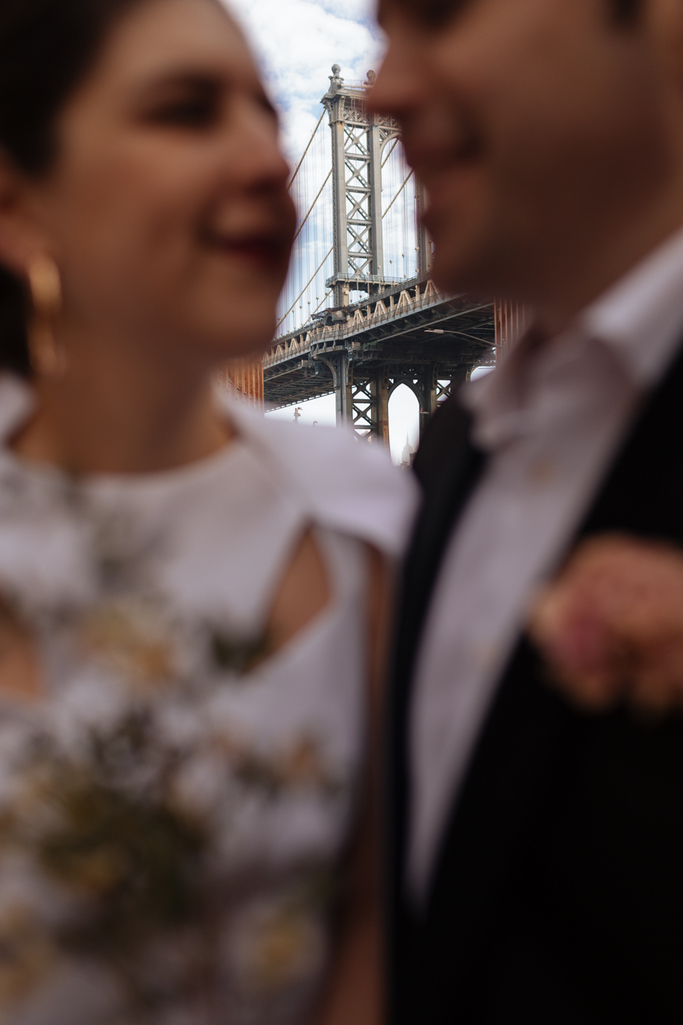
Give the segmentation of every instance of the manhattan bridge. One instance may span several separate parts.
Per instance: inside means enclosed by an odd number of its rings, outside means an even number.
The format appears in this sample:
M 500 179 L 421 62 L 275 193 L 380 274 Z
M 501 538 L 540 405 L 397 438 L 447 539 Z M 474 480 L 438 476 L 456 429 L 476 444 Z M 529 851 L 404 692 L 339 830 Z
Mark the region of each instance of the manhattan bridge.
M 320 119 L 289 183 L 300 214 L 291 271 L 279 307 L 277 336 L 263 360 L 265 401 L 274 406 L 291 405 L 332 392 L 336 397 L 337 420 L 350 422 L 360 436 L 388 439 L 388 407 L 390 394 L 403 383 L 418 397 L 421 425 L 474 367 L 494 365 L 496 350 L 516 328 L 514 310 L 491 303 L 477 303 L 461 295 L 442 295 L 430 279 L 431 244 L 418 219 L 424 196 L 405 161 L 395 120 L 367 113 L 364 97 L 376 76 L 370 71 L 365 82 L 348 82 L 340 77 L 340 67 L 334 64 Z

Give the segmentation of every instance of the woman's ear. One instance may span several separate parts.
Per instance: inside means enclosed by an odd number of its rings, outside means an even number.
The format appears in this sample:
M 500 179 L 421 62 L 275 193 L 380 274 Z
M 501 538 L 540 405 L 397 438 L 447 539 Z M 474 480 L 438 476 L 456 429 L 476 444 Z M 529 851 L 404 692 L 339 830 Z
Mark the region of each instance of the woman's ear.
M 0 148 L 0 263 L 19 277 L 26 278 L 27 269 L 37 254 L 45 251 L 45 241 L 32 213 L 29 183 Z

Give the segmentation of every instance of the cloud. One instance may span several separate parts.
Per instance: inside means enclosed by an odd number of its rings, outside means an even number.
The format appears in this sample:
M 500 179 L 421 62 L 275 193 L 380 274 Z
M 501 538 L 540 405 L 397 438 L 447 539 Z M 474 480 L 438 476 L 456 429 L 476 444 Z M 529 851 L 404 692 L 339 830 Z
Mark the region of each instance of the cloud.
M 285 144 L 292 160 L 296 160 L 303 150 L 322 111 L 319 101 L 328 88 L 332 64 L 338 63 L 346 80 L 363 80 L 369 69 L 377 66 L 382 52 L 381 34 L 374 21 L 374 0 L 345 0 L 344 5 L 328 0 L 227 0 L 228 6 L 245 27 L 274 101 L 282 113 Z

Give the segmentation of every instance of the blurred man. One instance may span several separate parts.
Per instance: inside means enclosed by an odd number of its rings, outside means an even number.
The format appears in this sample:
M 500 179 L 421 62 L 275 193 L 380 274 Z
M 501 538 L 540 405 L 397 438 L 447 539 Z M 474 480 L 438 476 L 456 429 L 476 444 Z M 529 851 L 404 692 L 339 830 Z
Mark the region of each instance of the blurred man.
M 550 687 L 541 661 L 524 634 L 533 593 L 586 535 L 615 532 L 683 541 L 683 0 L 381 0 L 379 15 L 390 45 L 372 100 L 374 109 L 400 120 L 407 157 L 429 194 L 427 225 L 435 243 L 434 278 L 442 289 L 520 301 L 534 310 L 534 325 L 501 368 L 464 391 L 436 417 L 416 464 L 427 494 L 407 565 L 392 698 L 391 745 L 391 1012 L 393 1025 L 645 1025 L 683 1021 L 683 724 L 673 716 L 646 722 L 623 707 L 591 716 Z

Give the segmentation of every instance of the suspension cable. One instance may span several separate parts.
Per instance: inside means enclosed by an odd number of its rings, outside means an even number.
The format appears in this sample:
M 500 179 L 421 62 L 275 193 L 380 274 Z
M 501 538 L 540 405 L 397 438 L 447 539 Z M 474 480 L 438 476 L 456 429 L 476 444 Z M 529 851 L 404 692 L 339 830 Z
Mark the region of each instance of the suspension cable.
M 276 330 L 290 314 L 298 302 L 304 295 L 307 289 L 314 280 L 317 275 L 322 269 L 327 260 L 332 253 L 334 248 L 332 245 L 320 264 L 303 289 L 296 298 L 288 310 L 278 322 L 276 326 Z
M 302 221 L 297 231 L 293 241 L 295 242 L 298 238 L 301 232 L 312 212 L 319 198 L 332 175 L 332 170 L 331 168 L 321 187 L 311 205 L 306 215 Z
M 399 137 L 397 135 L 394 139 L 392 144 L 389 149 L 389 151 L 386 156 L 382 162 L 381 166 L 383 169 L 386 164 L 397 145 L 399 141 Z
M 306 156 L 316 134 L 325 115 L 326 111 L 324 108 L 320 117 L 305 149 L 288 183 L 288 188 L 291 188 L 292 185 Z
M 400 188 L 387 207 L 382 216 L 382 219 L 384 219 L 393 205 L 402 193 L 405 187 L 413 174 L 413 169 L 411 169 L 407 176 L 404 180 Z
M 328 290 L 328 291 L 313 312 L 311 316 L 318 312 L 327 299 L 330 295 L 332 290 Z

